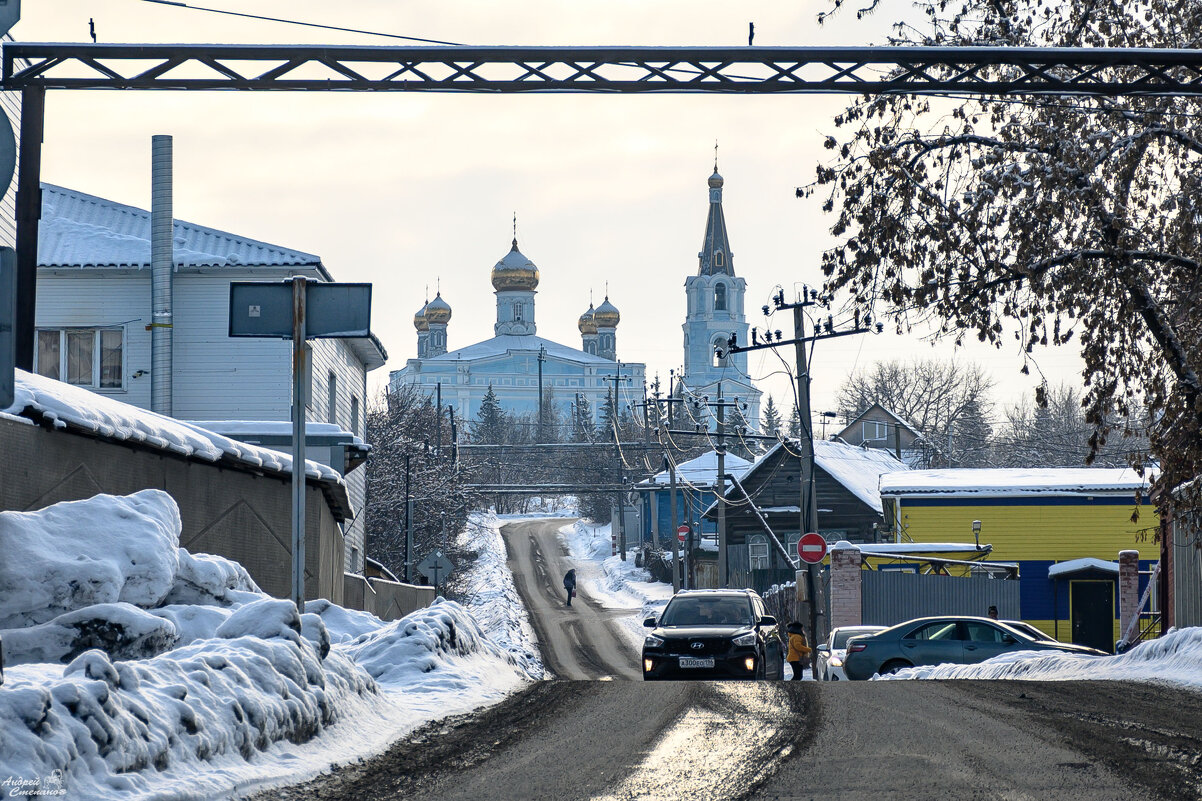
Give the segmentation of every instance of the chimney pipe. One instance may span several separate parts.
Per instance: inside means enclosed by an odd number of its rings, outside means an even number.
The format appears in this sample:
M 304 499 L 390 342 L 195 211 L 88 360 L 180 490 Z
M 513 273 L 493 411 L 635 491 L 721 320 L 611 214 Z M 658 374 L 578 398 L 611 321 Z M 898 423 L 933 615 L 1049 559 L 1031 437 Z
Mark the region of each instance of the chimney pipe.
M 173 351 L 173 245 L 172 166 L 172 137 L 168 135 L 154 135 L 152 141 L 151 252 L 152 292 L 152 370 L 151 407 L 153 411 L 169 416 L 173 415 L 172 391 Z

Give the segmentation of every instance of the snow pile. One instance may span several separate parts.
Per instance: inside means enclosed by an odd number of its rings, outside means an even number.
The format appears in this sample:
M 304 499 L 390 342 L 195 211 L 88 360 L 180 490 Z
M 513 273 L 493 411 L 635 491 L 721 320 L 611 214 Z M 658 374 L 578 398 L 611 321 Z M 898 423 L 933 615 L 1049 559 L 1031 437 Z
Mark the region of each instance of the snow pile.
M 0 616 L 29 625 L 2 631 L 9 667 L 0 690 L 0 781 L 10 780 L 0 791 L 60 793 L 69 798 L 199 798 L 303 779 L 337 762 L 359 759 L 384 750 L 393 739 L 431 720 L 497 701 L 543 672 L 511 649 L 495 643 L 461 605 L 444 601 L 392 623 L 321 600 L 308 603 L 302 615 L 291 602 L 263 595 L 240 564 L 178 548 L 179 516 L 173 498 L 151 489 L 126 498 L 100 496 L 27 514 L 0 513 L 0 547 L 17 554 L 25 568 L 18 573 L 7 558 L 0 573 Z
M 114 440 L 136 442 L 166 451 L 213 462 L 227 458 L 278 473 L 291 473 L 292 457 L 288 454 L 234 440 L 192 424 L 124 403 L 63 382 L 16 369 L 15 376 L 15 399 L 13 405 L 0 411 L 14 415 L 34 413 L 60 428 L 70 426 Z M 306 477 L 345 484 L 339 473 L 327 465 L 306 460 Z
M 635 614 L 617 618 L 629 640 L 637 649 L 646 637 L 642 622 L 647 617 L 657 617 L 672 595 L 672 584 L 653 581 L 647 570 L 636 566 L 635 550 L 629 550 L 626 561 L 612 554 L 611 525 L 597 526 L 579 521 L 558 530 L 576 567 L 578 581 L 587 588 L 588 595 L 606 608 L 634 610 Z
M 491 512 L 472 514 L 458 541 L 459 547 L 476 553 L 476 559 L 467 569 L 460 582 L 463 605 L 487 633 L 490 638 L 523 664 L 531 676 L 542 679 L 545 675 L 535 635 L 526 610 L 516 589 L 512 574 L 507 565 L 507 550 L 501 533 L 498 516 Z
M 1171 631 L 1158 639 L 1143 642 L 1125 653 L 1114 656 L 1094 656 L 1055 652 L 1024 651 L 1005 654 L 975 665 L 945 665 L 909 668 L 890 676 L 880 676 L 878 680 L 911 679 L 1003 679 L 1053 681 L 1072 680 L 1120 680 L 1169 682 L 1202 688 L 1202 628 L 1195 627 Z
M 172 588 L 178 565 L 178 536 L 181 526 L 177 506 L 165 492 L 149 489 L 128 497 L 98 496 L 89 500 L 57 504 L 37 512 L 0 512 L 0 598 L 0 628 L 22 627 L 43 622 L 90 605 L 123 602 L 145 607 L 158 605 Z M 86 532 L 81 531 L 81 521 L 86 521 Z

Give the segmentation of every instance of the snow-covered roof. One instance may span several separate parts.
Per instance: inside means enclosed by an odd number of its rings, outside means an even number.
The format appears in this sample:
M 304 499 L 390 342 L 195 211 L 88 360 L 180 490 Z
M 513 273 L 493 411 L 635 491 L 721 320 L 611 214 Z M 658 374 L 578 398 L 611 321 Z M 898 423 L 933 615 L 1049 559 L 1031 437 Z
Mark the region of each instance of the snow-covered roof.
M 187 421 L 187 423 L 225 436 L 241 438 L 258 436 L 263 437 L 292 437 L 293 423 L 289 421 L 238 420 L 216 420 L 214 421 Z M 340 443 L 351 443 L 364 444 L 361 439 L 339 425 L 330 423 L 306 422 L 305 427 L 306 442 L 317 439 Z
M 423 360 L 425 362 L 439 362 L 473 360 L 502 356 L 511 351 L 521 351 L 538 352 L 540 347 L 545 348 L 546 356 L 569 361 L 610 366 L 617 365 L 614 361 L 563 345 L 535 335 L 500 335 L 487 340 Z
M 136 443 L 182 456 L 210 462 L 222 461 L 279 474 L 289 474 L 292 469 L 292 458 L 289 454 L 237 441 L 192 424 L 147 410 L 59 381 L 16 369 L 14 404 L 0 412 L 26 416 L 35 415 L 59 428 L 80 430 L 106 439 Z M 306 459 L 306 478 L 338 486 L 342 497 L 347 493 L 343 479 L 332 467 Z
M 879 553 L 886 554 L 930 554 L 953 553 L 979 553 L 982 549 L 971 543 L 944 543 L 933 542 L 929 543 L 895 543 L 861 544 L 856 545 L 863 553 L 871 555 Z
M 710 451 L 694 459 L 679 464 L 676 468 L 677 483 L 686 483 L 704 486 L 714 486 L 717 482 L 717 451 Z M 753 463 L 732 454 L 726 454 L 724 465 L 726 472 L 739 476 Z M 670 471 L 664 471 L 651 478 L 651 483 L 666 485 L 670 483 Z
M 1148 489 L 1152 475 L 1140 476 L 1128 468 L 954 468 L 948 469 L 910 471 L 880 477 L 880 493 L 887 496 L 971 496 L 1018 497 L 1032 495 L 1089 495 L 1102 492 L 1131 492 Z
M 42 217 L 39 225 L 38 266 L 46 268 L 150 268 L 150 215 L 148 211 L 77 191 L 42 183 Z M 318 256 L 247 238 L 176 219 L 173 224 L 174 262 L 177 268 L 310 267 L 330 279 Z
M 1048 574 L 1050 578 L 1091 570 L 1103 571 L 1117 575 L 1119 571 L 1118 563 L 1091 557 L 1085 557 L 1057 563 L 1048 567 Z

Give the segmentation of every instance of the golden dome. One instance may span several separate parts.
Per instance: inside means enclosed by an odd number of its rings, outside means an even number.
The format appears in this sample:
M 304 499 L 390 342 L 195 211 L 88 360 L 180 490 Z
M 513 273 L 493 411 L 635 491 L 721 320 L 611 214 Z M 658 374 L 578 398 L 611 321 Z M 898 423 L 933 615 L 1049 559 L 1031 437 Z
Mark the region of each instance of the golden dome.
M 428 331 L 428 319 L 426 313 L 428 304 L 422 307 L 414 316 L 413 321 L 415 328 L 420 332 Z
M 518 250 L 516 237 L 513 241 L 511 251 L 494 266 L 491 276 L 492 285 L 496 291 L 532 291 L 537 288 L 539 281 L 539 272 L 536 266 Z
M 593 318 L 597 328 L 615 328 L 618 324 L 620 320 L 620 315 L 618 310 L 611 302 L 610 304 L 607 295 L 602 304 L 594 311 Z
M 590 303 L 589 309 L 580 316 L 578 323 L 579 330 L 582 334 L 589 335 L 597 334 L 597 326 L 594 317 L 594 312 L 593 305 Z
M 447 324 L 451 318 L 452 310 L 448 303 L 442 299 L 439 292 L 434 300 L 430 301 L 425 308 L 425 317 L 428 324 Z

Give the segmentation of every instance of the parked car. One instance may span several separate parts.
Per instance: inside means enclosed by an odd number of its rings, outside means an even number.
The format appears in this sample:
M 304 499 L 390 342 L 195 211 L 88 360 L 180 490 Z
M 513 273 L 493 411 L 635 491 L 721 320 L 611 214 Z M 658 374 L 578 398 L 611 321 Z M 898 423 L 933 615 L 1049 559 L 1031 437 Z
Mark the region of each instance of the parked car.
M 886 626 L 868 626 L 862 625 L 838 627 L 832 630 L 827 641 L 818 645 L 817 650 L 817 678 L 821 681 L 846 680 L 847 676 L 843 668 L 848 639 L 856 636 L 873 634 L 884 630 Z
M 685 590 L 674 595 L 658 619 L 648 617 L 643 624 L 649 628 L 642 650 L 642 672 L 645 680 L 672 679 L 784 679 L 784 650 L 777 620 L 768 614 L 762 598 L 753 590 Z
M 1004 653 L 1023 650 L 1040 651 L 1055 651 L 1091 655 L 1106 655 L 1101 650 L 1049 640 L 1037 640 L 999 621 L 977 617 L 927 617 L 902 623 L 870 636 L 856 638 L 848 644 L 844 665 L 845 674 L 852 680 L 865 680 L 876 674 L 884 674 L 919 665 L 956 664 L 975 664 Z
M 1058 642 L 1057 640 L 1033 625 L 1023 621 L 1007 620 L 1002 620 L 1001 623 L 1029 636 L 1033 639 L 1052 642 Z

